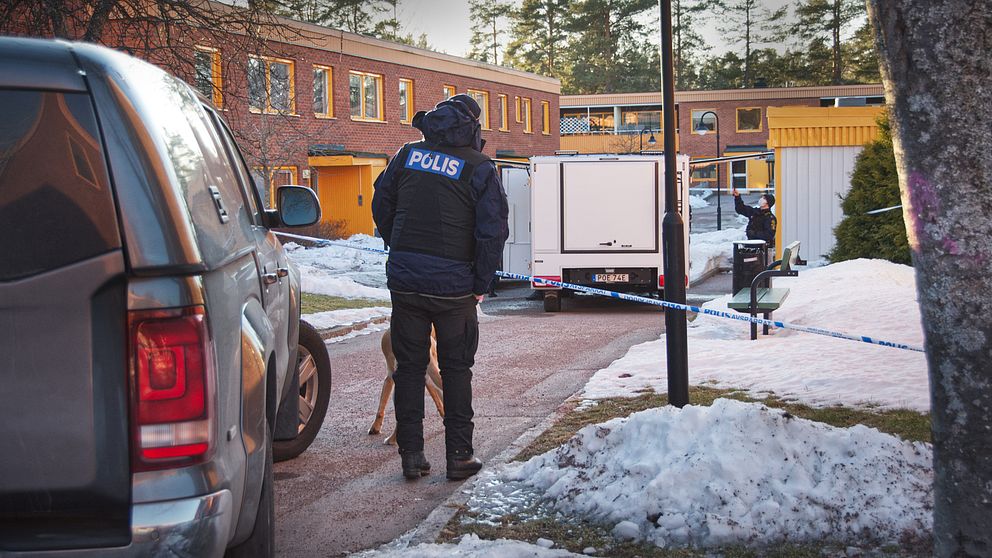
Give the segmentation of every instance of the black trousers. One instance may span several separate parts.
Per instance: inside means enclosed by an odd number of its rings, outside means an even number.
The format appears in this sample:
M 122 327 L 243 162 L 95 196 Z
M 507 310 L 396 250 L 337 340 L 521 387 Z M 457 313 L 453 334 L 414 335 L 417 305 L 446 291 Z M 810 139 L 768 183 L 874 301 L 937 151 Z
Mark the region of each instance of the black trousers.
M 396 438 L 400 453 L 422 451 L 424 446 L 423 433 L 426 370 L 430 360 L 430 335 L 432 324 L 436 330 L 438 361 L 442 380 L 446 454 L 450 456 L 464 456 L 474 454 L 473 444 L 472 370 L 479 337 L 475 296 L 454 299 L 438 298 L 414 294 L 391 292 L 392 305 L 391 330 L 392 347 L 398 365 L 393 378 L 395 383 L 394 402 L 397 423 Z

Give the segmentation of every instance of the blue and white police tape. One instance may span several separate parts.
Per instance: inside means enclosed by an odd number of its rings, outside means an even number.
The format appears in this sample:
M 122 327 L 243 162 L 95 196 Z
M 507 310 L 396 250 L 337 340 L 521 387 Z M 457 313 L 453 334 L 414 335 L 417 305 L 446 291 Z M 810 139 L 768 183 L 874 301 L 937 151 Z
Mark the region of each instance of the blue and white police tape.
M 735 320 L 810 333 L 912 351 L 924 352 L 923 348 L 918 346 L 886 341 L 866 336 L 858 336 L 824 329 L 786 322 L 763 319 L 745 314 L 676 303 L 663 300 L 655 299 L 562 282 L 519 274 L 497 271 L 496 274 L 506 278 L 522 280 L 614 298 L 658 306 L 670 309 L 688 311 Z
M 388 254 L 387 250 L 346 243 L 338 241 L 334 241 L 312 237 L 282 232 L 274 232 L 278 236 L 311 242 L 316 244 L 319 246 L 337 246 L 383 254 Z
M 792 323 L 765 319 L 746 314 L 682 304 L 596 288 L 551 280 L 543 278 L 501 271 L 496 271 L 497 275 L 504 278 L 521 280 L 613 298 L 658 306 L 675 310 L 687 311 L 734 320 L 793 330 L 882 346 L 919 352 L 925 352 L 923 347 L 887 341 L 867 336 L 860 336 Z M 386 250 L 317 238 L 280 232 L 275 232 L 280 236 L 308 241 L 324 246 L 337 246 L 383 254 L 389 254 Z

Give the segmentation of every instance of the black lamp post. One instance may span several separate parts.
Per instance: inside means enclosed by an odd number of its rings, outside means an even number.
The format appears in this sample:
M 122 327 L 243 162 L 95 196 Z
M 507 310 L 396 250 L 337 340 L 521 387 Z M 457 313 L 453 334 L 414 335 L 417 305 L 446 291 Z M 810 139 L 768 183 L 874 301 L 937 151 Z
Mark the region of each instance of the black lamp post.
M 684 222 L 678 211 L 677 171 L 675 138 L 676 130 L 672 36 L 672 13 L 671 0 L 659 0 L 661 15 L 661 43 L 663 116 L 665 179 L 665 213 L 662 223 L 663 264 L 664 276 L 664 295 L 666 301 L 685 305 L 686 300 L 685 238 Z M 668 404 L 681 408 L 688 403 L 687 325 L 685 311 L 665 309 L 668 388 Z
M 705 116 L 711 114 L 714 116 L 716 129 L 716 157 L 720 158 L 720 128 L 718 115 L 713 111 L 706 111 L 701 115 L 699 124 L 695 131 L 699 135 L 704 136 L 708 131 L 704 123 Z M 717 215 L 718 221 L 717 226 L 717 230 L 722 230 L 721 186 L 722 187 L 720 176 L 720 163 L 715 163 L 716 167 L 717 181 L 717 191 L 718 199 Z
M 639 153 L 643 151 L 643 132 L 651 132 L 648 142 L 649 147 L 654 147 L 657 143 L 657 142 L 653 134 L 653 130 L 648 127 L 644 127 L 639 133 Z

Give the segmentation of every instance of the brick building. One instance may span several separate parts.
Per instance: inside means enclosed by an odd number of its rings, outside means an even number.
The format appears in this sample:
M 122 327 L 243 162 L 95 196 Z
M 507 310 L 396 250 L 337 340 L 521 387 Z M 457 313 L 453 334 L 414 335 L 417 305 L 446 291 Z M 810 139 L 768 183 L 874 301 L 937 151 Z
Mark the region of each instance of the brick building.
M 515 159 L 551 154 L 559 148 L 559 80 L 284 18 L 269 19 L 250 37 L 238 31 L 238 8 L 210 1 L 208 5 L 216 14 L 230 14 L 230 27 L 213 30 L 191 25 L 135 30 L 132 20 L 109 20 L 103 42 L 109 45 L 129 45 L 126 50 L 161 66 L 193 85 L 220 108 L 245 153 L 266 203 L 271 203 L 276 185 L 295 183 L 315 188 L 321 203 L 324 221 L 344 221 L 344 233 L 374 233 L 370 207 L 374 180 L 403 143 L 419 140 L 422 135 L 409 124 L 415 111 L 426 110 L 455 93 L 470 93 L 481 104 L 485 152 L 492 157 Z M 30 24 L 21 25 L 30 34 Z
M 676 143 L 680 152 L 688 154 L 693 159 L 718 156 L 716 131 L 719 123 L 719 156 L 748 154 L 766 151 L 769 137 L 767 116 L 769 107 L 804 106 L 875 106 L 884 104 L 882 85 L 847 85 L 837 86 L 786 88 L 769 88 L 675 92 L 678 133 Z M 661 92 L 562 96 L 560 102 L 561 149 L 583 152 L 606 152 L 648 150 L 660 150 L 663 143 L 661 128 Z M 770 162 L 757 159 L 726 164 L 721 171 L 721 188 L 769 188 L 774 177 Z M 714 166 L 694 169 L 691 184 L 696 187 L 716 187 L 716 174 Z M 700 124 L 708 131 L 705 135 L 698 135 Z M 651 137 L 655 138 L 655 146 L 649 145 Z

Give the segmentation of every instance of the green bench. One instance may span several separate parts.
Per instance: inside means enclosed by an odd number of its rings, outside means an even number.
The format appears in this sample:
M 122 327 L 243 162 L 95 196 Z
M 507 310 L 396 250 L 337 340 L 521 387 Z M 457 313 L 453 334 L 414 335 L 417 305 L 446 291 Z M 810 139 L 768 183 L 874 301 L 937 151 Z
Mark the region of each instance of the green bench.
M 768 288 L 758 287 L 766 278 L 786 276 L 793 277 L 798 275 L 798 271 L 794 267 L 798 258 L 800 242 L 796 240 L 783 249 L 782 259 L 774 262 L 764 271 L 758 274 L 753 280 L 750 288 L 742 289 L 736 293 L 728 304 L 729 308 L 743 312 L 748 312 L 754 318 L 760 312 L 766 320 L 770 318 L 772 312 L 780 308 L 788 296 L 790 291 L 786 288 Z M 757 339 L 757 323 L 751 322 L 751 340 Z M 769 331 L 768 324 L 763 324 L 763 334 L 767 335 Z

